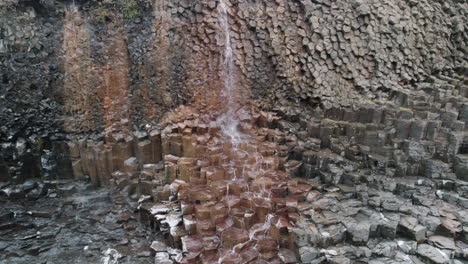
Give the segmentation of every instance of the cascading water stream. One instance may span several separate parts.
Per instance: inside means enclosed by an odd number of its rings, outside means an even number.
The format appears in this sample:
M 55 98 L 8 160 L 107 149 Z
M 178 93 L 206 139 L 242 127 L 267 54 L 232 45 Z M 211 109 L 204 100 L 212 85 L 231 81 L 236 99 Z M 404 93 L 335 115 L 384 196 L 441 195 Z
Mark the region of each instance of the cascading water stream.
M 222 31 L 222 36 L 224 40 L 224 50 L 221 62 L 222 69 L 221 72 L 221 77 L 223 81 L 222 98 L 224 100 L 226 109 L 221 117 L 222 128 L 224 133 L 231 138 L 233 145 L 239 142 L 241 136 L 237 128 L 239 122 L 235 116 L 236 115 L 237 103 L 237 93 L 235 89 L 238 87 L 235 76 L 235 68 L 233 58 L 233 49 L 231 39 L 229 20 L 228 6 L 224 0 L 220 0 L 218 8 L 219 10 L 219 24 Z
M 238 128 L 240 121 L 236 112 L 242 107 L 239 104 L 239 86 L 236 80 L 235 67 L 233 59 L 233 49 L 231 39 L 228 4 L 224 0 L 220 0 L 218 7 L 219 15 L 219 24 L 224 42 L 224 50 L 221 62 L 221 77 L 223 81 L 222 99 L 224 100 L 225 109 L 219 120 L 223 134 L 226 136 L 233 155 L 237 153 L 248 153 L 241 148 L 241 144 L 248 144 L 248 136 L 239 131 Z M 270 227 L 273 214 L 268 214 L 263 224 L 250 232 L 248 241 L 238 244 L 231 249 L 230 254 L 234 254 L 237 250 L 255 239 L 255 234 L 262 233 L 265 237 Z M 265 185 L 259 193 L 252 193 L 253 197 L 257 197 L 271 201 L 271 192 L 267 191 Z M 235 182 L 237 178 L 235 171 L 235 162 L 231 159 L 229 170 L 232 174 L 231 182 Z M 255 150 L 255 162 L 256 166 L 263 161 L 263 156 Z M 230 195 L 230 189 L 228 183 L 226 198 L 229 199 Z M 241 177 L 243 177 L 245 165 L 242 165 Z M 222 263 L 224 258 L 221 256 L 217 263 Z M 231 213 L 231 207 L 228 200 L 228 209 Z M 250 187 L 247 192 L 251 193 Z

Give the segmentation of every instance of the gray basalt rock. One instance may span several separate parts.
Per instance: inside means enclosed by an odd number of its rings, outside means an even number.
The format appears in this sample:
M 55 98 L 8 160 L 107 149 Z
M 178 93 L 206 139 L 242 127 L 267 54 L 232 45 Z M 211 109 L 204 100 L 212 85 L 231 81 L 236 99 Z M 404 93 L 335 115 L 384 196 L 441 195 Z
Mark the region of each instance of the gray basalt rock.
M 417 251 L 417 255 L 427 262 L 437 264 L 444 264 L 449 263 L 449 256 L 448 256 L 443 252 L 442 251 L 427 244 L 420 244 L 418 247 Z
M 398 227 L 398 232 L 402 235 L 407 237 L 413 239 L 418 242 L 423 241 L 426 237 L 426 233 L 427 229 L 423 226 L 418 224 L 418 220 L 415 218 L 408 216 L 402 216 L 400 220 Z
M 460 154 L 462 155 L 457 155 L 455 158 L 454 167 L 454 171 L 458 178 L 462 180 L 468 181 L 468 155 L 464 154 L 466 155 Z
M 367 221 L 363 221 L 355 222 L 346 221 L 342 223 L 346 226 L 346 228 L 351 241 L 350 242 L 357 245 L 365 245 L 369 239 L 371 226 Z
M 430 159 L 425 161 L 424 168 L 424 175 L 429 178 L 440 178 L 444 179 L 451 178 L 453 174 L 451 168 L 450 170 L 450 165 L 442 161 Z
M 299 250 L 300 259 L 302 263 L 310 263 L 314 260 L 318 259 L 323 256 L 323 253 L 320 252 L 320 250 L 312 247 L 300 247 Z

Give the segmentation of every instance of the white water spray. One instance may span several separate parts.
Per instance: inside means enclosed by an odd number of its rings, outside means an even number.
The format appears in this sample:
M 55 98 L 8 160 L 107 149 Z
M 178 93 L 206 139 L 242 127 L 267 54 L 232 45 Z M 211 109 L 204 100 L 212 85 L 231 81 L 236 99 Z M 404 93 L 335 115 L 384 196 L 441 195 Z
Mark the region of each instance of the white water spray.
M 218 19 L 224 41 L 224 50 L 221 62 L 222 68 L 221 76 L 223 83 L 222 97 L 226 104 L 226 111 L 220 119 L 222 126 L 223 132 L 232 139 L 233 145 L 240 141 L 241 136 L 237 128 L 239 122 L 235 116 L 237 108 L 237 94 L 235 90 L 239 88 L 236 81 L 235 72 L 235 68 L 233 58 L 233 51 L 231 39 L 231 35 L 229 21 L 228 5 L 226 4 L 225 0 L 220 0 L 218 7 L 219 13 L 219 17 Z
M 222 97 L 225 109 L 224 113 L 219 117 L 218 121 L 225 136 L 229 139 L 233 153 L 245 153 L 247 157 L 250 153 L 241 148 L 247 136 L 237 129 L 240 123 L 237 113 L 241 106 L 239 103 L 240 87 L 236 75 L 236 70 L 233 59 L 234 55 L 234 51 L 232 46 L 229 19 L 229 7 L 226 0 L 220 0 L 218 7 L 219 14 L 218 19 L 220 30 L 219 40 L 223 40 L 224 49 L 222 58 L 220 62 L 221 68 L 221 77 L 223 81 Z M 264 238 L 269 231 L 274 214 L 268 214 L 263 224 L 252 230 L 249 230 L 249 240 L 234 246 L 229 252 L 229 254 L 223 256 L 218 259 L 218 263 L 222 263 L 225 257 L 236 252 L 236 250 L 241 249 L 243 246 L 256 239 L 256 235 L 261 234 Z M 253 194 L 253 197 L 260 197 L 271 202 L 271 193 L 264 185 L 258 193 L 251 193 L 249 183 L 247 193 Z M 231 159 L 229 172 L 233 175 L 231 182 L 237 181 L 235 165 L 235 161 Z M 263 157 L 257 148 L 253 150 L 260 155 L 254 155 L 256 165 L 261 163 Z M 242 164 L 241 173 L 241 177 L 244 178 L 246 164 Z M 231 190 L 228 183 L 226 198 L 228 200 Z M 231 213 L 231 204 L 227 200 L 228 210 Z M 264 170 L 260 169 L 256 172 L 263 174 Z M 253 203 L 250 208 L 253 210 Z

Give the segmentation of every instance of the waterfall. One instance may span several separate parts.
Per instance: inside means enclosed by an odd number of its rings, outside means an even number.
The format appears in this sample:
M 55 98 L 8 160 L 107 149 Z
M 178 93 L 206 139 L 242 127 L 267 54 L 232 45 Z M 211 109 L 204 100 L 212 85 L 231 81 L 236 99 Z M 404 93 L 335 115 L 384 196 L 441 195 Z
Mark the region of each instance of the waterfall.
M 238 89 L 240 88 L 236 80 L 235 73 L 235 68 L 233 58 L 233 51 L 231 39 L 231 35 L 229 21 L 228 6 L 224 0 L 220 0 L 218 7 L 219 15 L 218 17 L 221 33 L 224 40 L 224 48 L 223 55 L 221 59 L 221 77 L 223 81 L 222 98 L 225 108 L 226 108 L 224 113 L 220 119 L 223 131 L 235 143 L 240 140 L 240 134 L 237 128 L 239 122 L 236 116 L 236 111 L 238 107 L 237 102 Z

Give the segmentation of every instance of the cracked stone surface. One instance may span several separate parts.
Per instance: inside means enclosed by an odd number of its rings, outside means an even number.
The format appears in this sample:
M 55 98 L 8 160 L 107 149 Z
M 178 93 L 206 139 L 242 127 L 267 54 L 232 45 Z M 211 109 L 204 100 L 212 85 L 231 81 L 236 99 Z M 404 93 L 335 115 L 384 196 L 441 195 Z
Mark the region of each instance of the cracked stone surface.
M 372 263 L 464 263 L 468 261 L 468 165 L 467 4 L 461 0 L 358 0 L 344 1 L 322 0 L 273 1 L 165 0 L 76 1 L 46 0 L 38 1 L 0 0 L 0 204 L 0 263 Z M 226 93 L 227 85 L 236 92 Z

